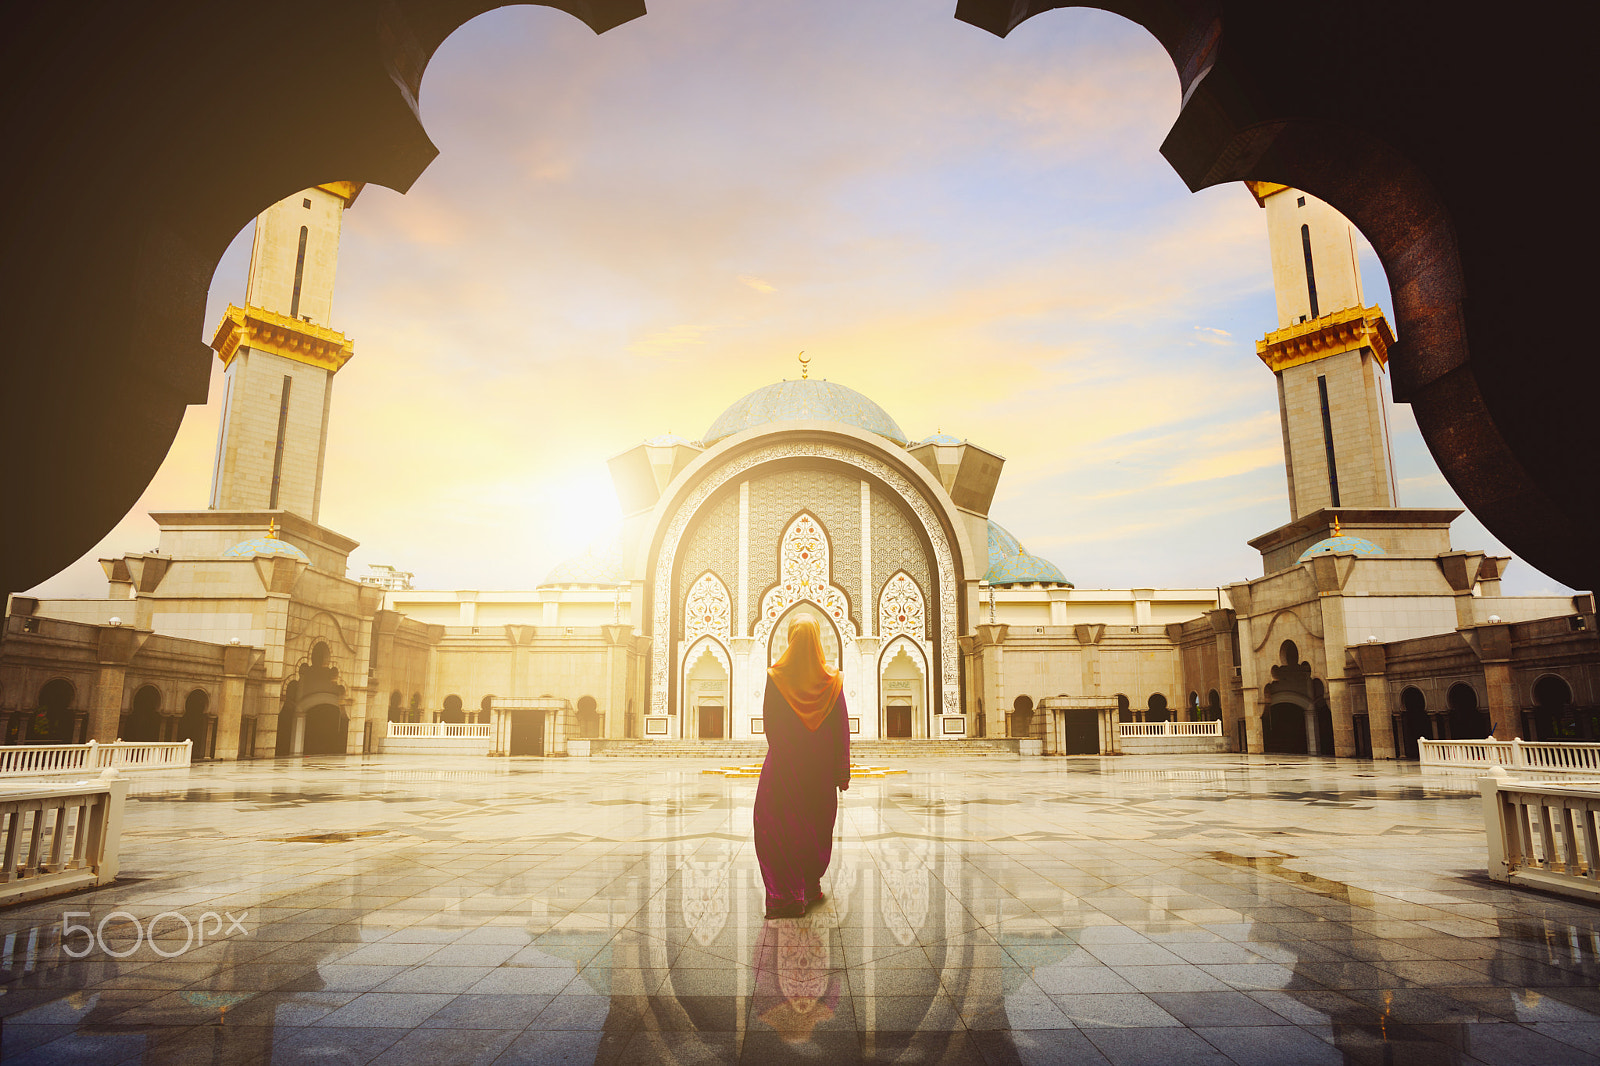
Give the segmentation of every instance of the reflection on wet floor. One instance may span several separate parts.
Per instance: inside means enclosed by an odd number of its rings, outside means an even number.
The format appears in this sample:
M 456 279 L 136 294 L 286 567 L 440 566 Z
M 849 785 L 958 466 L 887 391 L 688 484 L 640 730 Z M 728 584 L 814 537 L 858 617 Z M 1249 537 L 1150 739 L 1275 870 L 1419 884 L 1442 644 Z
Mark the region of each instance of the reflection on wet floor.
M 749 832 L 754 782 L 703 775 L 700 761 L 332 759 L 206 767 L 140 778 L 123 842 L 125 881 L 105 889 L 0 912 L 0 1012 L 5 1063 L 541 1063 L 768 1062 L 1365 1064 L 1583 1063 L 1600 1061 L 1600 910 L 1490 883 L 1473 779 L 1356 761 L 1219 756 L 1103 759 L 945 759 L 908 762 L 909 775 L 857 784 L 844 799 L 826 901 L 803 920 L 767 921 Z

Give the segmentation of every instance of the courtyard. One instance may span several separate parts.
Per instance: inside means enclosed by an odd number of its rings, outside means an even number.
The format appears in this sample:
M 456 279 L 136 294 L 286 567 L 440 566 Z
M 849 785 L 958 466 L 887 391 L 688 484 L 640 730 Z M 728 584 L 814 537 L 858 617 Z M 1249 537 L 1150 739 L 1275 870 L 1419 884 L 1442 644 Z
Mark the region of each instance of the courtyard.
M 766 922 L 750 833 L 755 781 L 707 774 L 711 760 L 346 757 L 208 764 L 133 777 L 116 885 L 0 911 L 0 1009 L 5 1063 L 450 1064 L 861 1061 L 937 1063 L 1554 1064 L 1600 1062 L 1600 910 L 1488 881 L 1481 810 L 1473 775 L 1425 772 L 1414 764 L 1257 755 L 1088 758 L 945 757 L 893 761 L 906 774 L 858 779 L 843 797 L 825 903 L 801 920 Z

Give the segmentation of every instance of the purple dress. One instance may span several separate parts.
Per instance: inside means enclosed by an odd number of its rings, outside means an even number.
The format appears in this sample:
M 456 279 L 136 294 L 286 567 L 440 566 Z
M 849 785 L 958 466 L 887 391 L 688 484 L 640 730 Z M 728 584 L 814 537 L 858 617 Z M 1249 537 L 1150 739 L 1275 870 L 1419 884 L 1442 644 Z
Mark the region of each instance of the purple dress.
M 760 775 L 754 807 L 754 842 L 766 889 L 768 907 L 802 902 L 819 894 L 821 877 L 829 865 L 837 803 L 837 784 L 849 778 L 849 727 L 845 699 L 841 693 L 832 711 L 815 731 L 809 731 L 769 677 L 763 707 L 765 734 L 769 747 Z

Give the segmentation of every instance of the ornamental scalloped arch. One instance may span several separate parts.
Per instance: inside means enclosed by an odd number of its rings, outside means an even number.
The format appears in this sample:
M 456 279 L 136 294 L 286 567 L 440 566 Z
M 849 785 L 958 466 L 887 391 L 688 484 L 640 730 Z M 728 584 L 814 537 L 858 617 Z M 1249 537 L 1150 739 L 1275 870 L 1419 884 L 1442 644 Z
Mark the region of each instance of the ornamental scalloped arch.
M 708 635 L 717 637 L 724 641 L 730 639 L 732 630 L 732 603 L 727 587 L 718 575 L 709 569 L 697 577 L 684 598 L 682 639 L 689 641 Z
M 938 662 L 939 708 L 948 715 L 960 712 L 960 683 L 957 638 L 959 631 L 959 595 L 954 548 L 934 507 L 905 475 L 885 461 L 867 452 L 826 441 L 806 440 L 757 447 L 737 455 L 713 469 L 687 491 L 670 518 L 654 556 L 649 621 L 652 635 L 650 716 L 668 715 L 678 661 L 671 648 L 672 579 L 678 552 L 691 520 L 716 492 L 738 476 L 766 464 L 786 459 L 809 458 L 828 460 L 855 468 L 873 477 L 908 508 L 930 546 L 931 568 L 937 576 L 937 639 L 933 643 Z
M 817 518 L 807 510 L 800 510 L 784 529 L 779 542 L 779 580 L 762 595 L 760 618 L 752 634 L 758 646 L 767 647 L 778 621 L 802 602 L 812 603 L 833 624 L 840 642 L 841 654 L 859 638 L 850 619 L 851 612 L 848 594 L 833 582 L 830 542 L 825 528 Z
M 734 680 L 731 654 L 727 646 L 715 637 L 707 635 L 688 642 L 683 652 L 677 673 L 679 681 L 679 706 L 687 711 L 690 707 L 691 695 L 688 690 L 690 672 L 701 657 L 708 652 L 721 668 L 725 677 L 724 701 L 725 709 L 730 712 Z

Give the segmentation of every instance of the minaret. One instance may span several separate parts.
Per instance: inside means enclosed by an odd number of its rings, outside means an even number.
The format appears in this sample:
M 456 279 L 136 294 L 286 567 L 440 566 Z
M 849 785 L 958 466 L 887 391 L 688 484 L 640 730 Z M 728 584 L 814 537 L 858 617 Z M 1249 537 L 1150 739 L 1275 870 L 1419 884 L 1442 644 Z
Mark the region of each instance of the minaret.
M 337 181 L 299 192 L 266 209 L 256 220 L 244 308 L 229 306 L 212 343 L 226 369 L 226 391 L 209 506 L 214 511 L 286 510 L 315 523 L 318 518 L 333 376 L 353 355 L 353 343 L 329 326 L 343 210 L 356 200 L 361 184 Z
M 1392 508 L 1398 506 L 1383 379 L 1387 351 L 1394 338 L 1380 308 L 1363 306 L 1354 228 L 1337 210 L 1312 196 L 1275 183 L 1246 182 L 1266 213 L 1279 327 L 1257 342 L 1258 355 L 1277 376 L 1291 521 L 1323 508 Z

